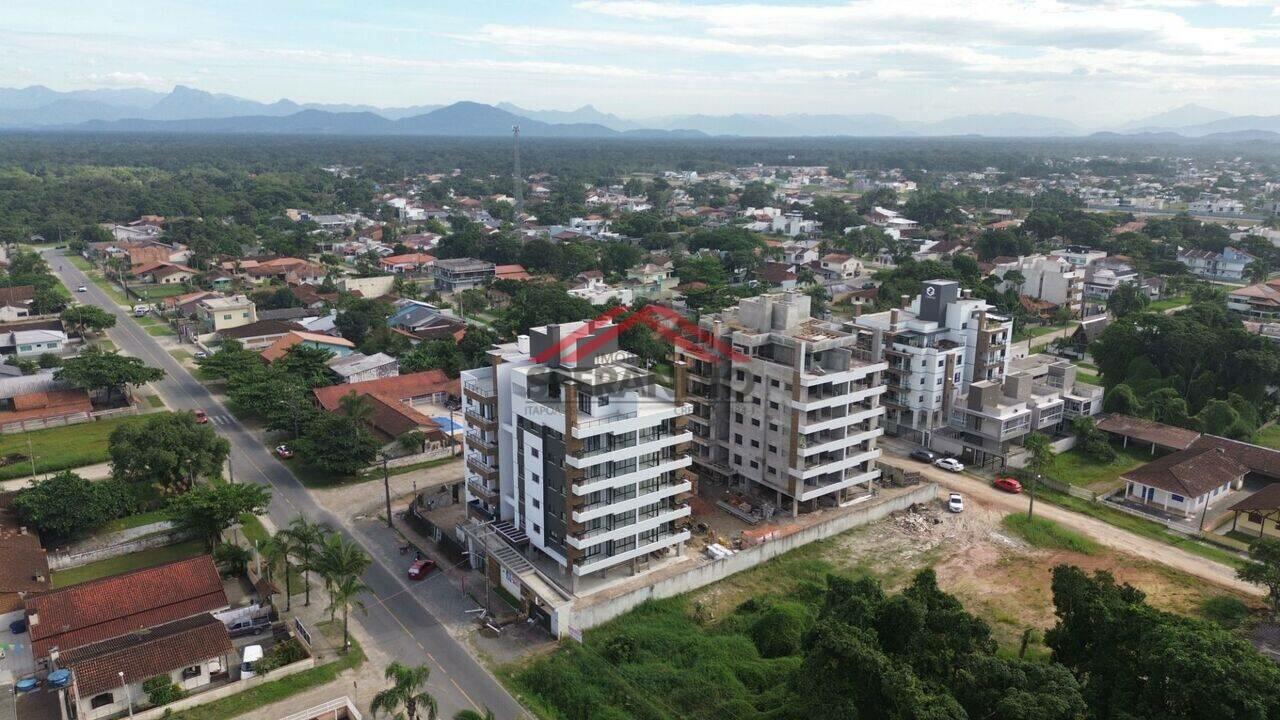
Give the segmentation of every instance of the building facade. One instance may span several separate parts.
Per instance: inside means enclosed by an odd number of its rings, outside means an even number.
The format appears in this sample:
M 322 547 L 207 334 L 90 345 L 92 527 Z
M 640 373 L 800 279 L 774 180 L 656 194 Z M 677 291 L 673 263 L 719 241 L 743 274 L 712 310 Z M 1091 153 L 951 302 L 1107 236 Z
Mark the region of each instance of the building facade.
M 515 343 L 498 346 L 490 352 L 490 366 L 462 372 L 466 443 L 465 482 L 468 515 L 475 523 L 490 524 L 509 545 L 551 560 L 570 587 L 575 588 L 582 577 L 621 568 L 638 573 L 652 558 L 683 552 L 690 509 L 686 501 L 692 489 L 688 446 L 692 438 L 684 423 L 693 410 L 679 389 L 674 393 L 656 383 L 652 374 L 631 364 L 631 356 L 617 349 L 618 327 L 608 322 L 581 322 L 535 328 Z
M 996 313 L 985 300 L 970 297 L 956 281 L 931 280 L 922 283 L 921 294 L 912 301 L 903 295 L 903 307 L 855 318 L 855 327 L 882 333 L 886 364 L 885 427 L 888 434 L 906 436 L 927 445 L 933 431 L 948 424 L 955 398 L 968 391 L 970 383 L 988 381 L 1001 382 L 1007 370 L 1013 321 Z
M 1033 255 L 1020 258 L 1016 261 L 997 266 L 994 273 L 1003 279 L 1007 273 L 1014 270 L 1022 274 L 1023 281 L 1017 288 L 1018 294 L 1067 308 L 1074 317 L 1079 317 L 1082 311 L 1084 271 L 1061 257 Z
M 824 503 L 846 504 L 863 496 L 879 473 L 875 461 L 881 455 L 876 442 L 883 432 L 881 425 L 884 363 L 878 334 L 812 318 L 809 296 L 799 292 L 783 292 L 742 300 L 737 306 L 701 319 L 699 326 L 705 336 L 700 348 L 676 344 L 676 358 L 684 363 L 686 396 L 695 406 L 690 422 L 694 437 L 694 458 L 700 476 L 748 489 L 776 499 L 778 506 L 794 514 Z

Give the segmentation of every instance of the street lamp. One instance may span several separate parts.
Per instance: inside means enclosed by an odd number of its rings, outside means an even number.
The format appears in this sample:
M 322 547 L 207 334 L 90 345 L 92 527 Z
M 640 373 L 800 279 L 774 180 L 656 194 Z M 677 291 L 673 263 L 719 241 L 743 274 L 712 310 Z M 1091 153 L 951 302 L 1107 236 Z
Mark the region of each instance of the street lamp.
M 386 516 L 388 527 L 394 529 L 392 514 L 391 501 L 389 487 L 389 482 L 388 459 L 385 453 L 380 453 L 379 455 L 382 462 L 384 481 L 384 487 L 386 507 Z
M 134 714 L 132 705 L 131 692 L 126 682 L 125 683 L 124 671 L 119 671 L 118 674 L 122 687 L 125 691 L 129 717 L 132 719 Z

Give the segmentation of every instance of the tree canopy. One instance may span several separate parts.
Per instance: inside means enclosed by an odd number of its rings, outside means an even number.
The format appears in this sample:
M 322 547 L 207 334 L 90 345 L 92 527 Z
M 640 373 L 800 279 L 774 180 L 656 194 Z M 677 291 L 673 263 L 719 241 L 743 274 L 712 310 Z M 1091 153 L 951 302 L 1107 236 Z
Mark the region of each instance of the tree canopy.
M 109 437 L 108 446 L 112 461 L 112 474 L 115 479 L 130 483 L 155 485 L 171 493 L 187 492 L 202 477 L 220 477 L 230 448 L 229 442 L 217 434 L 211 425 L 197 423 L 192 412 L 152 414 L 140 421 L 122 425 L 114 429 Z

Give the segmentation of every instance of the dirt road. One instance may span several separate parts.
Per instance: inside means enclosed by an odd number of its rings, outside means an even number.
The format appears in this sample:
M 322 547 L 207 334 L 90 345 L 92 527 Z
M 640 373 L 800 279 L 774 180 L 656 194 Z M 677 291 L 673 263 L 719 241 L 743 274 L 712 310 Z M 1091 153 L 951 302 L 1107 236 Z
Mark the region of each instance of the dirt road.
M 1134 534 L 1091 517 L 1070 511 L 1045 502 L 1036 504 L 1036 514 L 1084 534 L 1102 544 L 1117 550 L 1160 563 L 1228 589 L 1254 596 L 1264 595 L 1263 589 L 1235 578 L 1235 569 L 1166 544 Z M 929 479 L 937 482 L 942 490 L 960 492 L 968 503 L 976 503 L 1012 512 L 1026 512 L 1030 500 L 1025 494 L 1013 495 L 996 490 L 985 482 L 968 475 L 951 473 L 937 468 L 886 454 L 881 461 L 887 464 L 922 473 Z

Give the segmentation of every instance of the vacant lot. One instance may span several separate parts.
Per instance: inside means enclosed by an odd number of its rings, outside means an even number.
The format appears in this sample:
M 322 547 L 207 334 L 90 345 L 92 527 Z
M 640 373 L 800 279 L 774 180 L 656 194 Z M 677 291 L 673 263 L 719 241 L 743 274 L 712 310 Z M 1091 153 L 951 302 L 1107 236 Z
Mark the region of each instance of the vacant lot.
M 107 448 L 108 437 L 115 428 L 123 424 L 140 421 L 142 416 L 127 416 L 56 428 L 0 436 L 0 457 L 19 456 L 23 458 L 0 468 L 0 479 L 11 479 L 32 475 L 32 453 L 35 459 L 35 474 L 39 475 L 104 462 L 110 459 Z
M 205 552 L 204 541 L 196 539 L 177 544 L 145 550 L 52 573 L 51 580 L 54 588 L 59 588 L 99 578 L 196 556 Z
M 1107 463 L 1100 462 L 1081 451 L 1075 449 L 1061 454 L 1056 457 L 1053 465 L 1046 474 L 1055 479 L 1081 487 L 1114 485 L 1121 474 L 1155 459 L 1149 453 L 1139 450 L 1116 447 L 1117 457 L 1113 462 Z

